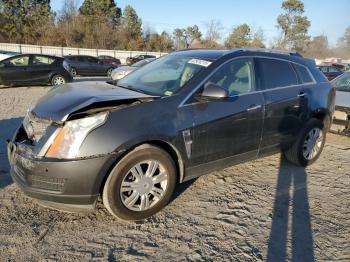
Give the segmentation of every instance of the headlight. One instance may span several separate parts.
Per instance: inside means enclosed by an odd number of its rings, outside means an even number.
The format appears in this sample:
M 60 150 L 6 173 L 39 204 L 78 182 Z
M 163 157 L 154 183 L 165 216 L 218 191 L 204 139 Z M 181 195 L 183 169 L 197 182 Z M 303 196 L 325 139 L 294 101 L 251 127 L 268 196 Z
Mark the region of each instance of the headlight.
M 80 147 L 88 134 L 94 129 L 102 125 L 105 121 L 107 117 L 108 113 L 103 113 L 92 116 L 76 120 L 68 121 L 65 124 L 62 128 L 58 129 L 48 141 L 50 143 L 48 151 L 46 152 L 46 156 L 48 157 L 66 159 L 72 159 L 77 157 L 79 152 Z

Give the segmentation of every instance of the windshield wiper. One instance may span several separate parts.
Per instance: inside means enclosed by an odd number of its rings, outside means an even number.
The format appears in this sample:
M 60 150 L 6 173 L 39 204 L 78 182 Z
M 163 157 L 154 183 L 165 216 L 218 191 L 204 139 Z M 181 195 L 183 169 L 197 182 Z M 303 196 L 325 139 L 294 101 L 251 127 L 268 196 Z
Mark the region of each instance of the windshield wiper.
M 118 88 L 119 87 L 133 91 L 134 91 L 145 94 L 149 95 L 148 93 L 141 89 L 135 88 L 130 86 L 118 85 L 117 83 Z

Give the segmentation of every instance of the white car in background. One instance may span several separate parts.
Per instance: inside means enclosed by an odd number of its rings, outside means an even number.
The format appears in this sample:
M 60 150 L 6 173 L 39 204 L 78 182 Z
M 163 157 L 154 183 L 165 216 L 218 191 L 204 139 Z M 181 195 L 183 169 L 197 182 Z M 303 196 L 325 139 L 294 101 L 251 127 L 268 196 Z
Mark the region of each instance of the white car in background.
M 121 66 L 117 68 L 112 71 L 111 76 L 112 80 L 117 80 L 121 79 L 132 72 L 141 67 L 155 60 L 157 58 L 148 58 L 135 63 L 133 65 L 129 66 Z
M 20 53 L 14 52 L 4 51 L 0 51 L 0 61 L 15 55 L 17 55 Z
M 336 90 L 335 110 L 332 128 L 334 131 L 343 132 L 350 134 L 350 71 L 347 71 L 330 82 L 335 86 Z

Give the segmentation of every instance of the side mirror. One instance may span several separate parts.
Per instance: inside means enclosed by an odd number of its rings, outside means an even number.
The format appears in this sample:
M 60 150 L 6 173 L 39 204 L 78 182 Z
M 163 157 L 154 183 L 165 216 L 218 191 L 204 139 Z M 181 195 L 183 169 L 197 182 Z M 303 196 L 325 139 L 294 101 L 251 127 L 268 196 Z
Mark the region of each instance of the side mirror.
M 206 100 L 223 100 L 229 97 L 229 95 L 228 91 L 220 86 L 213 84 L 208 84 L 204 89 L 201 95 L 200 96 Z

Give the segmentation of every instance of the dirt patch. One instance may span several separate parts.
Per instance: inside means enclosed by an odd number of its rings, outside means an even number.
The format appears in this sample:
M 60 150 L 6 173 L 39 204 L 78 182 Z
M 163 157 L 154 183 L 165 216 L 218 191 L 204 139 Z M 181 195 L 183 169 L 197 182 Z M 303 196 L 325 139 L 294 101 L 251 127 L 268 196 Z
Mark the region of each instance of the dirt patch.
M 177 196 L 169 206 L 152 218 L 136 223 L 127 223 L 119 221 L 110 216 L 100 202 L 96 212 L 86 215 L 63 213 L 41 207 L 33 200 L 27 197 L 11 182 L 0 184 L 0 252 L 2 259 L 20 261 L 57 260 L 61 261 L 84 260 L 102 261 L 137 260 L 187 260 L 282 261 L 286 260 L 301 261 L 328 261 L 335 260 L 350 261 L 350 138 L 329 134 L 323 154 L 315 164 L 305 169 L 292 166 L 277 155 L 239 165 L 216 172 L 180 186 Z M 49 89 L 45 87 L 29 88 L 0 89 L 0 138 L 5 139 L 4 134 L 9 132 L 7 126 L 11 127 L 23 117 L 25 110 Z M 8 166 L 3 145 L 0 143 L 0 182 L 8 179 Z

